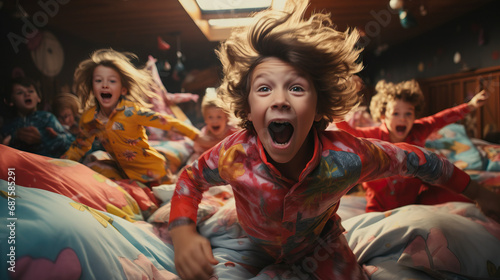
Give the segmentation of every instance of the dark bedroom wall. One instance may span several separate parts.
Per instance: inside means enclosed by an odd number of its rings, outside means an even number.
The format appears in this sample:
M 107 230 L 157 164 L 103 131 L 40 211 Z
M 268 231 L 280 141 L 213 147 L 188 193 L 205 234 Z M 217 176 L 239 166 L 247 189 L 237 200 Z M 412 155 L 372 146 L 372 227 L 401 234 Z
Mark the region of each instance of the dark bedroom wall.
M 500 1 L 494 1 L 481 9 L 470 13 L 406 43 L 390 47 L 379 56 L 371 55 L 367 57 L 364 62 L 366 66 L 364 73 L 368 82 L 373 85 L 381 79 L 393 82 L 398 82 L 414 78 L 421 79 L 462 72 L 468 69 L 477 69 L 500 65 L 500 18 L 498 14 L 500 10 Z M 462 62 L 454 64 L 454 56 L 457 51 L 461 54 Z M 420 64 L 423 68 L 419 69 Z
M 28 37 L 25 30 L 32 31 L 32 29 L 26 28 L 26 22 L 13 18 L 10 14 L 6 14 L 4 10 L 0 10 L 0 35 L 2 39 L 0 42 L 0 90 L 4 91 L 5 85 L 9 78 L 20 69 L 24 74 L 39 83 L 43 95 L 41 108 L 45 108 L 50 102 L 50 97 L 62 91 L 69 91 L 72 85 L 73 75 L 75 68 L 80 61 L 88 57 L 91 51 L 98 46 L 65 33 L 42 26 L 33 25 L 38 31 L 49 31 L 58 39 L 63 49 L 64 55 L 64 60 L 60 73 L 54 77 L 47 77 L 36 67 L 31 55 L 31 51 L 24 40 Z
M 22 69 L 25 75 L 40 83 L 42 94 L 46 97 L 42 102 L 41 108 L 47 109 L 51 97 L 62 91 L 71 90 L 74 71 L 81 61 L 88 58 L 93 51 L 102 48 L 112 48 L 116 50 L 130 52 L 137 55 L 139 59 L 132 61 L 138 66 L 144 66 L 150 54 L 159 60 L 168 60 L 173 67 L 177 60 L 175 47 L 167 53 L 158 50 L 156 41 L 150 43 L 138 44 L 134 47 L 115 46 L 112 41 L 105 44 L 99 44 L 87 41 L 68 33 L 50 28 L 50 16 L 47 24 L 41 25 L 33 22 L 33 17 L 28 17 L 27 21 L 15 18 L 4 8 L 0 8 L 0 63 L 0 90 L 3 91 L 6 83 L 16 69 Z M 57 76 L 50 78 L 37 69 L 31 56 L 31 52 L 24 40 L 28 37 L 25 33 L 33 30 L 25 26 L 30 25 L 41 31 L 49 31 L 59 40 L 64 52 L 64 63 L 61 71 Z M 212 49 L 204 51 L 196 51 L 196 57 L 186 57 L 184 61 L 186 73 L 194 69 L 204 69 L 219 63 Z M 164 77 L 164 84 L 170 92 L 182 92 L 182 80 L 176 80 L 169 74 Z M 195 49 L 200 46 L 182 46 L 183 50 Z M 171 43 L 175 38 L 168 38 Z

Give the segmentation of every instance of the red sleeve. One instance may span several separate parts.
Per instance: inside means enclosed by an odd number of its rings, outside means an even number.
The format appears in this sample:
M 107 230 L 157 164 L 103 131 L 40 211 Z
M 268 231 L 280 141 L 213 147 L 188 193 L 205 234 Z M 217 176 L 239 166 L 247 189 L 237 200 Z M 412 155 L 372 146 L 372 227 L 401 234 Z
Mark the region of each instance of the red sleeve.
M 440 129 L 445 126 L 456 122 L 465 118 L 465 117 L 470 111 L 467 103 L 465 103 L 455 107 L 443 110 L 431 116 L 426 117 L 416 120 L 414 124 L 420 125 L 419 127 L 420 133 L 425 134 L 423 138 L 427 137 L 433 132 Z
M 371 127 L 366 127 L 358 128 L 350 126 L 346 121 L 342 121 L 342 122 L 335 123 L 336 127 L 354 136 L 359 137 L 369 138 L 382 139 L 382 138 L 380 134 L 380 128 L 379 126 Z

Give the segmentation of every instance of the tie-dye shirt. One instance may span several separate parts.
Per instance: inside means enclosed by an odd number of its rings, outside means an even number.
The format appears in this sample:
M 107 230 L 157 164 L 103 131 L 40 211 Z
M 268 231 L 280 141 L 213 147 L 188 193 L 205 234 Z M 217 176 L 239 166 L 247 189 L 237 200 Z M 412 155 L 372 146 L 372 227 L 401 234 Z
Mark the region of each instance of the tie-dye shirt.
M 77 161 L 91 148 L 95 138 L 97 137 L 105 149 L 119 165 L 129 178 L 140 182 L 163 181 L 168 180 L 169 173 L 165 158 L 148 143 L 145 127 L 148 126 L 159 128 L 166 130 L 174 130 L 192 139 L 196 138 L 199 134 L 199 130 L 173 117 L 167 115 L 163 115 L 148 109 L 140 107 L 136 103 L 122 99 L 111 114 L 106 124 L 97 119 L 98 108 L 95 106 L 85 112 L 80 120 L 80 126 L 81 132 L 63 157 Z
M 344 231 L 340 225 L 340 219 L 336 214 L 341 197 L 358 183 L 389 175 L 400 174 L 419 177 L 426 181 L 452 189 L 456 192 L 462 192 L 470 180 L 469 176 L 449 162 L 423 149 L 403 143 L 395 145 L 384 141 L 361 139 L 341 131 L 311 132 L 314 136 L 314 154 L 300 175 L 298 182 L 287 179 L 267 160 L 262 144 L 253 132 L 242 131 L 229 136 L 185 169 L 178 179 L 177 186 L 171 202 L 170 228 L 196 220 L 197 209 L 202 197 L 202 193 L 212 186 L 229 184 L 233 188 L 239 222 L 252 241 L 260 245 L 278 261 L 295 254 L 302 255 L 313 247 L 321 233 L 328 230 L 335 238 Z

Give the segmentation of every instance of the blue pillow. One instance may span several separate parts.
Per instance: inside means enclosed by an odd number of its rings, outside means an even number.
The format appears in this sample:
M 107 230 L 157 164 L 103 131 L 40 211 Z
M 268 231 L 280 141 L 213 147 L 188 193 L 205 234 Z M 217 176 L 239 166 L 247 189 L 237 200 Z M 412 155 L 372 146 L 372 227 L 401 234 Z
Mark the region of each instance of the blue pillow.
M 451 124 L 444 127 L 426 141 L 425 146 L 428 149 L 440 155 L 444 156 L 458 167 L 467 170 L 484 170 L 484 163 L 480 153 L 476 146 L 472 142 L 466 133 L 464 126 L 460 124 Z

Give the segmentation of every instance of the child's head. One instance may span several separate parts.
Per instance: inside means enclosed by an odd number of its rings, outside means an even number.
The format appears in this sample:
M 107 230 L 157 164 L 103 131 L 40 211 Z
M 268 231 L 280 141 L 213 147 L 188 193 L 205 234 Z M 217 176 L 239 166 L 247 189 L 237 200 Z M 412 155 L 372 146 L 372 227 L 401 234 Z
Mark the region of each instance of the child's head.
M 121 96 L 125 95 L 130 99 L 139 103 L 144 106 L 151 106 L 145 101 L 148 96 L 153 96 L 150 90 L 152 85 L 152 80 L 151 76 L 146 70 L 135 67 L 131 60 L 137 58 L 134 54 L 124 52 L 120 52 L 110 49 L 101 49 L 94 52 L 90 58 L 81 62 L 75 72 L 74 77 L 74 81 L 77 94 L 81 97 L 82 105 L 86 108 L 97 101 L 100 106 L 112 107 L 114 109 Z M 110 89 L 115 90 L 110 93 Z
M 220 98 L 218 98 L 216 91 L 207 90 L 201 104 L 201 109 L 207 131 L 216 137 L 220 136 L 220 137 L 224 136 L 226 128 L 230 119 L 230 115 L 229 111 L 227 107 Z
M 70 93 L 61 93 L 54 97 L 52 105 L 52 110 L 55 115 L 63 126 L 71 127 L 75 124 L 80 115 L 80 104 L 78 98 L 74 94 Z
M 420 115 L 424 105 L 424 96 L 418 84 L 415 80 L 405 81 L 398 84 L 388 83 L 383 80 L 376 84 L 377 94 L 372 99 L 370 106 L 371 114 L 375 121 L 379 121 L 384 123 L 389 131 L 392 142 L 402 142 L 406 138 L 410 131 L 416 118 Z
M 18 77 L 12 79 L 8 82 L 7 87 L 5 91 L 4 101 L 6 105 L 13 109 L 16 114 L 20 116 L 24 116 L 28 115 L 37 110 L 37 106 L 41 101 L 41 97 L 40 92 L 35 81 L 29 78 L 25 77 Z
M 303 16 L 307 7 L 307 1 L 297 1 L 295 10 L 285 12 L 267 10 L 255 15 L 256 22 L 247 28 L 234 32 L 229 39 L 222 43 L 217 52 L 223 66 L 224 78 L 220 87 L 223 97 L 229 99 L 236 117 L 241 119 L 240 126 L 247 129 L 253 129 L 252 121 L 248 120 L 248 115 L 251 111 L 248 100 L 252 81 L 252 74 L 257 66 L 272 57 L 277 58 L 293 67 L 299 74 L 307 78 L 319 100 L 312 110 L 322 118 L 314 123 L 317 128 L 323 130 L 333 119 L 340 118 L 359 102 L 356 95 L 355 84 L 350 77 L 361 70 L 362 66 L 356 62 L 361 51 L 355 46 L 359 36 L 356 30 L 343 33 L 335 30 L 329 15 L 325 14 L 313 14 L 309 20 L 304 20 Z
M 332 120 L 343 116 L 358 103 L 355 84 L 351 77 L 363 67 L 356 62 L 360 52 L 355 46 L 359 37 L 356 30 L 343 33 L 335 30 L 329 15 L 323 14 L 313 14 L 309 20 L 304 20 L 303 16 L 307 7 L 307 1 L 297 1 L 295 9 L 285 12 L 267 10 L 256 15 L 254 24 L 247 28 L 233 33 L 228 40 L 221 44 L 217 52 L 223 66 L 224 78 L 221 86 L 222 96 L 230 101 L 236 117 L 242 120 L 240 124 L 243 128 L 255 131 L 267 152 L 276 162 L 287 163 L 301 151 L 313 126 L 323 131 Z

